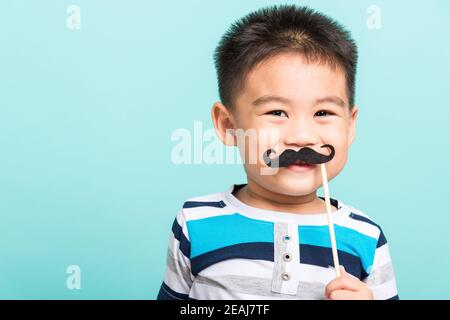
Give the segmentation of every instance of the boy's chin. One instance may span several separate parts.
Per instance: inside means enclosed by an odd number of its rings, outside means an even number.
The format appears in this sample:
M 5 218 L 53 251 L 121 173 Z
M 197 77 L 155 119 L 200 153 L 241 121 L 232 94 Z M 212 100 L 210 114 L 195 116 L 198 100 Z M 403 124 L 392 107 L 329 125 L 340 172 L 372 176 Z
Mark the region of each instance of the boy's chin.
M 313 176 L 309 176 L 302 179 L 296 178 L 292 178 L 284 177 L 275 182 L 275 183 L 272 187 L 275 192 L 288 196 L 305 196 L 310 194 L 316 192 L 320 185 L 315 180 Z

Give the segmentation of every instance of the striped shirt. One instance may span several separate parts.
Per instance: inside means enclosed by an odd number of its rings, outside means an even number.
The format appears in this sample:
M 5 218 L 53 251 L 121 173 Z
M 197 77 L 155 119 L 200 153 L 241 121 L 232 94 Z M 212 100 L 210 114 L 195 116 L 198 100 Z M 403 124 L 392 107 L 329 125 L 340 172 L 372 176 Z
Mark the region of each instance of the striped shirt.
M 157 299 L 202 299 L 228 300 L 299 299 L 324 299 L 325 286 L 335 278 L 327 218 L 327 214 L 297 214 L 266 210 L 250 206 L 242 202 L 234 196 L 233 192 L 245 185 L 233 185 L 224 192 L 188 199 L 175 218 L 169 238 L 166 272 Z M 331 199 L 331 203 L 338 209 L 332 213 L 335 230 L 339 261 L 351 275 L 366 283 L 373 293 L 374 299 L 398 299 L 397 287 L 387 241 L 380 227 L 362 212 L 335 199 Z

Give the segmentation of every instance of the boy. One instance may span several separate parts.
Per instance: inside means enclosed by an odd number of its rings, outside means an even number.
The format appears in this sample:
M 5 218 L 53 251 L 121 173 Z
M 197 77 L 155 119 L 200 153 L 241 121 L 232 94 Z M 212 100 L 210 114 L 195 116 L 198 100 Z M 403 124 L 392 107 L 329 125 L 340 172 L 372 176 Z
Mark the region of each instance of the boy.
M 251 13 L 234 24 L 224 36 L 215 52 L 215 57 L 221 102 L 216 102 L 212 108 L 212 117 L 217 134 L 226 145 L 239 146 L 247 177 L 247 184 L 233 185 L 226 191 L 187 200 L 175 218 L 170 235 L 166 274 L 157 299 L 398 299 L 395 277 L 386 239 L 380 227 L 361 211 L 332 198 L 331 205 L 341 271 L 341 276 L 336 279 L 333 262 L 324 199 L 316 195 L 316 190 L 322 185 L 320 165 L 295 161 L 268 175 L 268 159 L 261 155 L 261 151 L 270 150 L 279 155 L 290 149 L 296 151 L 307 147 L 325 156 L 329 154 L 324 145 L 332 146 L 334 156 L 326 165 L 328 180 L 334 178 L 343 168 L 347 159 L 348 150 L 354 139 L 358 108 L 354 104 L 354 87 L 357 59 L 357 48 L 349 33 L 335 21 L 308 8 L 289 5 L 270 7 Z M 256 140 L 256 148 L 240 144 L 236 134 L 237 130 L 263 132 Z M 257 161 L 248 161 L 256 152 Z

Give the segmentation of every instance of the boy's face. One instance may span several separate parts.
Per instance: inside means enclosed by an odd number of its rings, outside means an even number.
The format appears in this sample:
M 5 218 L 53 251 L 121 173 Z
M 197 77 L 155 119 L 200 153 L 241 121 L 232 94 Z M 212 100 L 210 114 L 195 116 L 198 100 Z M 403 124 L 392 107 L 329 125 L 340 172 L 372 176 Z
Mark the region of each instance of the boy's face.
M 256 130 L 259 134 L 255 144 L 247 143 L 240 145 L 240 149 L 248 179 L 269 191 L 289 196 L 299 196 L 311 194 L 322 185 L 320 165 L 316 165 L 309 169 L 296 170 L 283 167 L 270 174 L 261 174 L 268 168 L 261 155 L 268 149 L 275 148 L 278 157 L 285 149 L 297 150 L 306 146 L 325 155 L 330 153 L 329 148 L 319 148 L 324 144 L 331 144 L 335 149 L 335 157 L 326 166 L 329 181 L 342 170 L 346 162 L 348 150 L 354 138 L 357 110 L 356 106 L 350 111 L 348 104 L 345 75 L 339 68 L 334 70 L 325 64 L 308 64 L 302 55 L 295 54 L 280 54 L 266 60 L 251 70 L 245 81 L 245 86 L 236 99 L 235 108 L 231 113 L 219 103 L 214 104 L 212 113 L 216 128 L 223 141 L 225 136 L 221 130 L 228 128 L 247 130 Z M 278 136 L 274 141 L 270 142 L 270 134 Z

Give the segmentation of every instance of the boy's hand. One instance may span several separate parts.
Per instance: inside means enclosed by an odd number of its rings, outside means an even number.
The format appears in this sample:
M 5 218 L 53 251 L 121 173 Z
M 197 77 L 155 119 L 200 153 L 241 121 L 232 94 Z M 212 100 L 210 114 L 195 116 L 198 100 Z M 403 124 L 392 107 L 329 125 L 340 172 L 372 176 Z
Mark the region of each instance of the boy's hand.
M 333 300 L 372 300 L 373 296 L 372 292 L 366 284 L 348 274 L 345 270 L 343 266 L 340 266 L 341 273 L 341 277 L 335 279 L 328 283 L 325 289 L 325 295 L 326 299 Z

